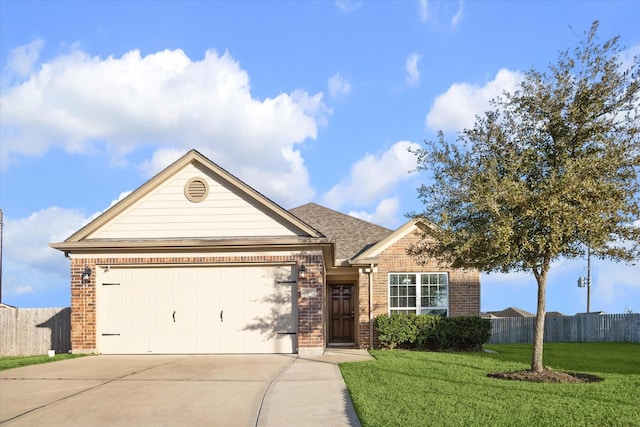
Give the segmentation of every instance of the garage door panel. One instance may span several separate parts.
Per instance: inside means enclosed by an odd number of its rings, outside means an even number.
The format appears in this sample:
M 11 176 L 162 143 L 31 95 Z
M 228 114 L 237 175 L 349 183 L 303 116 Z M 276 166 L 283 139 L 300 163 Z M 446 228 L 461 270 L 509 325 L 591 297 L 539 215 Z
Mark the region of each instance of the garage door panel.
M 252 267 L 216 267 L 112 268 L 108 271 L 98 270 L 98 331 L 119 331 L 121 339 L 116 340 L 98 336 L 99 341 L 98 350 L 104 353 L 291 353 L 297 348 L 296 335 L 287 333 L 296 331 L 295 305 L 296 284 L 291 281 L 293 270 L 291 266 Z M 120 286 L 100 286 L 101 283 L 118 283 Z

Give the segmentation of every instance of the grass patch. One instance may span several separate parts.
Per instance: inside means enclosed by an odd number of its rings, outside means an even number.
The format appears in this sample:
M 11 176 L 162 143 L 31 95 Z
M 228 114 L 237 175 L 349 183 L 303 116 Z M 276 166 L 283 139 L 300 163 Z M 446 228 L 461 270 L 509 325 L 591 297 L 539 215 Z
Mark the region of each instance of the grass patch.
M 567 370 L 576 372 L 597 373 L 640 374 L 640 344 L 636 343 L 545 343 L 543 361 L 545 366 L 558 370 Z M 504 344 L 502 345 L 484 345 L 485 349 L 493 350 L 499 353 L 492 355 L 497 360 L 522 362 L 530 365 L 533 349 L 533 344 Z
M 30 365 L 46 363 L 79 357 L 86 356 L 83 354 L 63 354 L 57 354 L 53 357 L 49 357 L 48 355 L 26 356 L 18 356 L 0 357 L 0 371 Z
M 560 370 L 593 374 L 604 378 L 602 382 L 583 384 L 550 384 L 500 380 L 487 377 L 489 372 L 514 371 L 530 368 L 532 345 L 498 345 L 484 346 L 499 353 L 439 353 L 396 350 L 382 350 L 372 351 L 375 361 L 340 364 L 340 368 L 363 426 L 420 426 L 429 425 L 452 426 L 475 425 L 508 426 L 519 425 L 542 426 L 574 425 L 613 426 L 640 426 L 640 398 L 637 392 L 640 386 L 640 344 L 591 343 L 587 344 L 545 344 L 544 360 L 546 365 Z

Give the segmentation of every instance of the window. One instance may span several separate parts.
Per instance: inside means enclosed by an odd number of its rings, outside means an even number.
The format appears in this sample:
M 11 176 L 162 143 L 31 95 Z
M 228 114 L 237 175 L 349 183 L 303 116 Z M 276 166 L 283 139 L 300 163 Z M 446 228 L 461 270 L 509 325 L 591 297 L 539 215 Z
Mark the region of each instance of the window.
M 400 313 L 407 314 L 412 313 L 444 316 L 448 315 L 448 273 L 389 273 L 389 309 L 390 313 Z

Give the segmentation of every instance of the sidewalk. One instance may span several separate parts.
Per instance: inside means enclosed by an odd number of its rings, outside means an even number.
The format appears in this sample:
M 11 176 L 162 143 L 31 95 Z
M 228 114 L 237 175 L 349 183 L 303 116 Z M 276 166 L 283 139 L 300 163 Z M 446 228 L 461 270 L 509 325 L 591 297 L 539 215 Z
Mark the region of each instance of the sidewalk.
M 260 427 L 293 426 L 361 426 L 337 364 L 341 362 L 373 360 L 366 350 L 348 349 L 327 349 L 322 356 L 299 356 L 273 380 L 265 394 L 256 425 Z

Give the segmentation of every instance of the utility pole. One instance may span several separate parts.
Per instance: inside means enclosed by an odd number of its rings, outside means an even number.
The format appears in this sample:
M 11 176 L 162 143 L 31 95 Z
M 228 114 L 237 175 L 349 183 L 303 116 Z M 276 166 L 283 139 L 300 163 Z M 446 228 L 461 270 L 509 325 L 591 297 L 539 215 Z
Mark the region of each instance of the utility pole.
M 2 303 L 2 249 L 3 241 L 2 243 L 3 229 L 3 212 L 1 208 L 0 209 L 0 303 Z
M 591 251 L 588 246 L 587 257 L 587 274 L 586 278 L 584 277 L 579 277 L 578 282 L 578 287 L 582 288 L 583 287 L 587 287 L 587 313 L 590 313 L 590 298 L 591 276 Z
M 591 253 L 590 248 L 588 248 L 587 269 L 587 313 L 590 313 L 590 297 L 591 277 Z

